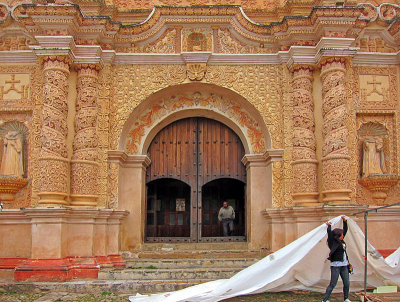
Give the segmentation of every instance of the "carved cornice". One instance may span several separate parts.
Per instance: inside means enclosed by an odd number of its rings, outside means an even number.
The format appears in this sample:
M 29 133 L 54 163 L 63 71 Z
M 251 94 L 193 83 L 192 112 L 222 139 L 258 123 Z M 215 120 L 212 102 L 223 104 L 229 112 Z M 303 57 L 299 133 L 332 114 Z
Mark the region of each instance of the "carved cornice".
M 151 162 L 150 158 L 146 155 L 129 155 L 123 151 L 117 150 L 109 150 L 108 153 L 108 160 L 111 162 L 119 162 L 121 166 L 125 167 L 129 166 L 130 167 L 140 167 L 145 168 L 149 166 Z
M 317 33 L 321 26 L 353 26 L 362 27 L 366 25 L 367 21 L 363 21 L 365 24 L 361 25 L 358 19 L 363 11 L 363 7 L 314 7 L 308 16 L 288 16 L 283 18 L 281 22 L 274 22 L 267 25 L 254 22 L 248 18 L 240 6 L 191 6 L 185 7 L 167 6 L 155 7 L 146 20 L 140 23 L 129 25 L 125 25 L 120 22 L 113 21 L 107 16 L 84 16 L 78 5 L 74 4 L 54 4 L 50 5 L 34 4 L 22 4 L 16 11 L 16 18 L 32 32 L 43 32 L 45 23 L 56 24 L 66 32 L 79 31 L 83 34 L 91 27 L 90 34 L 97 33 L 98 38 L 111 38 L 118 42 L 133 42 L 142 41 L 154 35 L 167 24 L 175 25 L 182 24 L 219 24 L 223 23 L 231 25 L 240 35 L 249 39 L 265 43 L 276 41 L 282 41 L 285 37 L 295 35 L 301 27 L 301 33 Z M 78 25 L 77 29 L 74 23 Z
M 0 63 L 14 63 L 36 62 L 36 56 L 53 55 L 69 55 L 73 63 L 101 64 L 105 63 L 126 64 L 184 64 L 193 59 L 197 62 L 206 60 L 208 65 L 280 64 L 286 62 L 289 68 L 297 64 L 315 65 L 324 57 L 355 57 L 357 64 L 369 64 L 382 62 L 386 64 L 398 64 L 400 60 L 399 52 L 382 54 L 358 53 L 355 47 L 355 38 L 361 30 L 376 19 L 368 18 L 363 6 L 353 7 L 314 7 L 308 16 L 288 16 L 277 22 L 262 24 L 250 20 L 239 6 L 225 6 L 155 7 L 145 21 L 135 24 L 127 25 L 113 20 L 107 16 L 85 16 L 77 4 L 19 4 L 12 8 L 4 4 L 0 8 L 6 12 L 5 18 L 15 18 L 36 41 L 37 45 L 28 45 L 32 50 L 12 51 L 1 51 Z M 210 53 L 201 56 L 183 53 L 167 54 L 117 52 L 121 48 L 128 48 L 140 42 L 144 45 L 170 28 L 194 25 L 208 27 L 223 26 L 231 28 L 233 33 L 244 41 L 263 47 L 273 45 L 284 50 L 266 54 L 228 54 Z M 390 33 L 398 22 L 395 17 L 389 20 L 386 16 L 388 36 L 393 35 L 395 39 L 399 34 Z M 296 43 L 300 39 L 306 39 L 306 43 Z M 81 38 L 75 41 L 75 37 Z

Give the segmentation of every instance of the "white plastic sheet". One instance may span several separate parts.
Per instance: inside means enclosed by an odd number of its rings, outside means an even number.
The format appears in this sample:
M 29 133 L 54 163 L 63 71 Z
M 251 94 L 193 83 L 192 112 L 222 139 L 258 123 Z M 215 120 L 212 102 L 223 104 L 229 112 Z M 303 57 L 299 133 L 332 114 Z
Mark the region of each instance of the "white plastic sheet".
M 142 295 L 138 294 L 129 298 L 131 302 L 178 301 L 194 302 L 205 301 L 219 301 L 235 296 L 269 292 L 296 290 L 308 290 L 320 292 L 324 292 L 330 280 L 330 263 L 327 259 L 329 252 L 326 242 L 327 237 L 326 224 L 322 224 L 285 247 L 266 257 L 249 267 L 241 271 L 229 279 L 222 279 L 201 284 L 173 292 L 149 295 Z M 400 284 L 400 268 L 398 264 L 400 256 L 400 248 L 388 257 L 389 261 L 385 260 L 373 246 L 368 244 L 368 286 L 376 287 L 388 284 Z M 345 238 L 349 259 L 354 268 L 354 273 L 350 277 L 351 283 L 350 287 L 351 291 L 358 291 L 364 289 L 364 234 L 358 226 L 352 219 L 348 219 L 348 232 Z M 331 220 L 333 228 L 338 227 L 342 228 L 341 215 Z M 340 281 L 334 291 L 342 291 L 342 285 Z

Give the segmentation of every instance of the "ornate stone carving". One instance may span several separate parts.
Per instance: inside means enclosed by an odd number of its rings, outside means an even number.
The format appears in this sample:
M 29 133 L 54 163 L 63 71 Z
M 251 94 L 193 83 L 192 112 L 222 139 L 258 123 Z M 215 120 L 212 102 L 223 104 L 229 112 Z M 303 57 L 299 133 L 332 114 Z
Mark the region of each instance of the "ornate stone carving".
M 359 142 L 360 142 L 362 148 L 361 157 L 361 169 L 359 183 L 370 191 L 372 192 L 373 205 L 383 205 L 388 195 L 387 194 L 390 188 L 396 184 L 398 180 L 398 176 L 390 172 L 395 170 L 390 165 L 391 161 L 387 158 L 390 154 L 390 149 L 389 131 L 383 124 L 375 122 L 362 123 L 358 131 Z
M 229 29 L 225 28 L 222 28 L 217 31 L 218 36 L 219 52 L 224 53 L 234 54 L 239 53 L 272 53 L 273 49 L 262 46 L 254 45 L 250 45 L 243 43 L 239 41 L 230 34 Z
M 98 73 L 99 67 L 96 65 L 80 64 L 78 68 L 77 98 L 76 105 L 75 128 L 75 135 L 73 145 L 73 154 L 71 160 L 71 205 L 88 206 L 97 206 L 97 186 L 98 170 L 99 166 L 98 161 L 98 154 L 97 118 Z
M 15 177 L 5 176 L 1 176 L 0 179 L 0 200 L 4 205 L 5 208 L 12 208 L 15 199 L 15 195 L 24 187 L 28 184 L 28 179 Z
M 357 91 L 356 96 L 358 100 L 357 108 L 364 110 L 372 110 L 395 109 L 397 105 L 398 84 L 396 68 L 368 67 L 356 67 L 355 70 L 358 77 L 356 77 L 356 85 Z
M 15 195 L 28 184 L 28 179 L 26 179 L 27 154 L 28 130 L 23 123 L 12 121 L 13 122 L 2 123 L 0 130 L 0 136 L 2 139 L 2 150 L 0 150 L 1 157 L 0 174 L 0 200 L 4 203 L 6 208 L 10 208 L 14 207 L 15 199 Z
M 375 174 L 386 174 L 386 169 L 385 160 L 383 150 L 383 138 L 379 137 L 374 138 L 365 138 L 363 141 L 363 152 L 362 177 L 366 177 Z
M 117 209 L 118 207 L 118 181 L 119 167 L 119 163 L 117 162 L 110 162 L 108 165 L 108 176 L 109 174 L 108 181 L 108 191 L 107 189 L 108 195 L 108 204 L 109 208 L 113 209 Z
M 39 163 L 40 176 L 39 181 L 40 192 L 39 193 L 40 199 L 38 203 L 52 205 L 63 205 L 67 204 L 66 198 L 68 194 L 68 177 L 69 165 L 66 142 L 67 130 L 67 116 L 68 112 L 67 95 L 69 68 L 69 58 L 60 56 L 43 57 L 43 64 L 44 84 L 43 88 L 44 102 L 42 109 L 42 120 L 41 147 Z
M 193 108 L 197 109 L 202 108 L 215 111 L 237 121 L 237 123 L 247 135 L 250 141 L 251 153 L 261 153 L 265 151 L 265 139 L 257 123 L 252 119 L 250 114 L 239 105 L 232 101 L 217 95 L 212 94 L 203 96 L 199 93 L 195 93 L 192 95 L 177 95 L 167 100 L 156 103 L 146 112 L 140 116 L 135 124 L 134 128 L 129 131 L 129 139 L 126 144 L 126 149 L 129 154 L 134 154 L 139 151 L 139 147 L 142 143 L 142 138 L 148 133 L 149 129 L 164 116 L 179 110 Z
M 387 53 L 391 53 L 396 52 L 396 48 L 389 45 L 381 38 L 379 37 L 375 37 L 369 36 L 371 37 L 365 37 L 361 38 L 358 44 L 360 48 L 359 52 L 374 52 Z
M 193 81 L 199 81 L 203 79 L 205 75 L 207 68 L 207 67 L 206 63 L 189 63 L 186 65 L 188 78 Z
M 293 152 L 292 164 L 293 168 L 293 201 L 295 205 L 302 206 L 315 206 L 318 202 L 317 166 L 316 153 L 316 142 L 314 132 L 315 122 L 314 124 L 312 89 L 312 68 L 300 67 L 293 71 L 292 85 L 293 87 Z
M 348 141 L 349 131 L 346 123 L 348 116 L 346 106 L 345 71 L 345 61 L 341 59 L 327 59 L 322 65 L 321 71 L 323 104 L 322 108 L 323 116 L 322 180 L 323 186 L 323 202 L 333 204 L 345 204 L 350 202 L 350 159 L 348 147 Z
M 376 205 L 386 205 L 385 201 L 387 197 L 387 193 L 393 186 L 397 184 L 399 178 L 397 175 L 389 174 L 376 174 L 374 175 L 370 175 L 359 179 L 359 183 L 366 188 L 372 192 L 372 197 L 374 201 L 373 204 Z
M 26 99 L 29 97 L 30 79 L 30 74 L 17 74 L 0 74 L 0 100 L 17 100 Z
M 100 165 L 98 175 L 98 192 L 99 196 L 97 202 L 97 207 L 110 207 L 108 199 L 109 198 L 108 187 L 108 180 L 109 176 L 108 169 L 108 155 L 107 153 L 110 148 L 109 136 L 110 132 L 110 109 L 112 101 L 112 82 L 109 80 L 113 75 L 112 69 L 110 65 L 104 65 L 99 74 L 99 80 L 98 97 L 97 101 L 98 105 L 97 130 L 98 138 L 98 160 Z
M 186 78 L 186 68 L 174 65 L 154 66 L 142 65 L 140 66 L 116 66 L 114 70 L 104 74 L 103 87 L 100 91 L 101 107 L 102 113 L 100 114 L 102 129 L 105 129 L 99 139 L 102 146 L 109 142 L 108 149 L 115 150 L 119 149 L 119 140 L 123 127 L 132 111 L 144 100 L 155 92 L 167 87 L 182 83 Z M 292 129 L 289 124 L 283 129 L 283 119 L 292 120 L 292 111 L 288 109 L 287 113 L 289 116 L 282 117 L 282 87 L 287 84 L 283 77 L 282 70 L 287 70 L 286 66 L 259 65 L 245 66 L 221 66 L 209 65 L 203 81 L 229 89 L 244 97 L 261 115 L 268 129 L 271 139 L 271 147 L 275 149 L 291 147 L 292 141 Z M 284 207 L 286 200 L 291 200 L 289 181 L 283 186 L 288 176 L 287 171 L 291 171 L 291 153 L 285 152 L 284 169 L 278 172 L 283 175 L 283 180 L 276 180 L 273 184 L 273 198 L 274 206 Z M 108 167 L 101 166 L 102 182 L 104 182 L 108 172 Z M 142 121 L 138 116 L 138 126 L 143 125 L 147 119 Z M 112 89 L 107 78 L 114 78 Z M 102 147 L 101 156 L 105 159 L 103 151 L 107 149 Z M 138 129 L 138 137 L 144 138 Z M 285 193 L 285 200 L 279 198 Z M 140 129 L 146 132 L 146 126 Z M 150 108 L 145 113 L 150 114 Z M 122 142 L 124 148 L 127 142 Z M 107 102 L 109 96 L 113 98 Z M 289 95 L 287 101 L 292 100 Z M 135 143 L 136 149 L 139 144 Z M 284 138 L 288 138 L 285 143 Z
M 182 52 L 201 51 L 212 51 L 212 28 L 186 28 L 182 30 Z
M 3 36 L 0 40 L 0 51 L 6 51 L 25 50 L 29 50 L 29 45 L 31 42 L 30 40 L 23 36 L 11 36 L 7 35 L 9 36 Z
M 177 30 L 175 29 L 168 29 L 160 38 L 155 41 L 142 46 L 138 46 L 134 45 L 129 49 L 117 49 L 118 51 L 122 51 L 129 52 L 127 51 L 138 53 L 175 53 L 175 42 L 177 38 Z

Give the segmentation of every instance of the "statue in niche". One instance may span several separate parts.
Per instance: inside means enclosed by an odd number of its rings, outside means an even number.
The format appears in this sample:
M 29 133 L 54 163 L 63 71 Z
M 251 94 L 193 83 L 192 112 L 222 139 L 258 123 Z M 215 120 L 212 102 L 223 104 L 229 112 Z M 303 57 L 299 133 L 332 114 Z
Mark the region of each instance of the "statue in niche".
M 386 174 L 387 172 L 385 164 L 385 161 L 383 149 L 383 138 L 379 137 L 374 138 L 365 138 L 363 142 L 363 149 L 362 172 L 362 177 L 367 177 L 374 174 Z
M 21 134 L 17 131 L 11 130 L 4 136 L 3 141 L 4 149 L 0 169 L 0 174 L 10 176 L 14 176 L 22 178 L 24 173 L 23 168 L 23 160 L 22 151 L 23 147 L 22 142 L 22 138 Z

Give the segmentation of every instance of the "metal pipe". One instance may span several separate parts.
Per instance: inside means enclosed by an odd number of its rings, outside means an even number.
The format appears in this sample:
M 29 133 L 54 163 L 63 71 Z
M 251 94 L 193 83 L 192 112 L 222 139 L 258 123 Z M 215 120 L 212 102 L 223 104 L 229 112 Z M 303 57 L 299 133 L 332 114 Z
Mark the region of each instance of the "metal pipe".
M 364 229 L 365 237 L 365 245 L 364 254 L 365 252 L 364 259 L 365 264 L 364 275 L 364 294 L 366 294 L 367 288 L 367 261 L 368 257 L 367 250 L 368 249 L 367 244 L 367 220 L 368 214 L 367 210 L 364 214 L 364 219 L 365 231 Z

